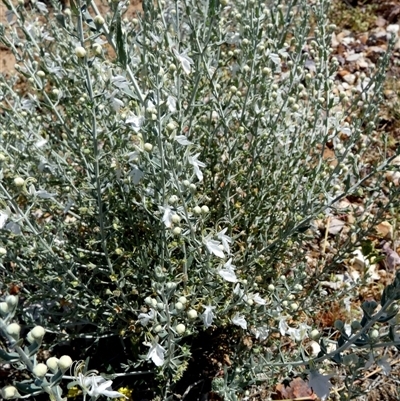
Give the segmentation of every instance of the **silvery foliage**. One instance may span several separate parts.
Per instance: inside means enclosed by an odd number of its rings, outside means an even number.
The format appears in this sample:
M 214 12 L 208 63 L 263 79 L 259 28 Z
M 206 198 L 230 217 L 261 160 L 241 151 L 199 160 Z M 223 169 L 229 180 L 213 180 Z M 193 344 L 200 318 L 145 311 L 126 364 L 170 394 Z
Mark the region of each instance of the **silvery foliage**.
M 64 339 L 74 337 L 89 322 L 97 326 L 94 333 L 84 332 L 88 337 L 112 332 L 131 337 L 141 353 L 133 356 L 141 363 L 152 363 L 164 384 L 158 391 L 168 398 L 172 383 L 180 379 L 188 364 L 191 349 L 183 340 L 208 328 L 234 326 L 258 345 L 245 353 L 248 362 L 257 359 L 265 372 L 277 372 L 272 362 L 281 356 L 273 350 L 260 359 L 258 355 L 274 342 L 271 332 L 290 337 L 299 344 L 297 355 L 286 355 L 284 366 L 304 352 L 301 344 L 310 331 L 303 318 L 316 314 L 323 295 L 318 285 L 345 256 L 349 254 L 375 221 L 370 209 L 378 198 L 384 211 L 394 198 L 396 188 L 390 187 L 383 197 L 379 189 L 384 171 L 390 168 L 390 157 L 365 166 L 360 156 L 366 149 L 373 129 L 388 55 L 384 56 L 375 76 L 350 99 L 332 90 L 338 62 L 330 57 L 329 44 L 333 28 L 326 21 L 328 2 L 237 1 L 227 2 L 189 0 L 145 5 L 144 14 L 125 20 L 126 3 L 112 1 L 110 14 L 99 19 L 98 7 L 71 0 L 71 11 L 63 14 L 56 3 L 54 15 L 41 5 L 38 9 L 45 24 L 29 15 L 25 8 L 8 3 L 10 27 L 1 27 L 1 41 L 15 53 L 18 75 L 26 83 L 27 92 L 16 92 L 14 82 L 1 77 L 0 96 L 4 111 L 0 116 L 1 212 L 2 271 L 4 284 L 19 283 L 25 287 L 26 318 L 38 324 L 45 322 Z M 347 212 L 339 202 L 349 196 L 359 195 L 361 187 L 371 193 L 360 210 L 344 244 L 332 240 L 332 258 L 323 262 L 312 275 L 307 268 L 305 241 L 318 237 L 315 219 Z M 248 381 L 261 379 L 253 368 L 246 366 Z M 335 160 L 324 159 L 324 149 L 335 148 Z M 349 121 L 345 119 L 361 107 L 362 115 Z
M 26 380 L 14 381 L 13 385 L 6 386 L 1 389 L 1 394 L 3 399 L 16 398 L 23 398 L 40 394 L 46 392 L 53 399 L 57 401 L 62 401 L 67 399 L 62 397 L 62 390 L 60 386 L 65 370 L 56 365 L 46 378 L 47 366 L 38 362 L 37 357 L 45 331 L 41 326 L 37 326 L 28 333 L 25 341 L 20 335 L 21 328 L 17 323 L 13 323 L 13 319 L 18 307 L 18 297 L 9 294 L 0 304 L 0 334 L 5 341 L 6 346 L 0 348 L 0 363 L 9 369 L 28 370 L 30 378 Z
M 0 335 L 5 341 L 5 345 L 0 347 L 0 363 L 4 365 L 4 369 L 10 371 L 13 378 L 13 383 L 3 387 L 0 392 L 3 399 L 27 398 L 47 393 L 52 401 L 66 401 L 68 397 L 63 397 L 63 391 L 61 384 L 63 379 L 69 380 L 68 388 L 75 387 L 82 392 L 84 401 L 89 396 L 92 401 L 96 400 L 102 396 L 110 398 L 128 398 L 123 394 L 111 389 L 112 380 L 107 380 L 95 370 L 88 371 L 87 366 L 89 360 L 76 362 L 72 371 L 73 360 L 65 354 L 59 358 L 51 357 L 43 364 L 38 356 L 46 330 L 41 326 L 36 326 L 28 332 L 25 339 L 21 335 L 21 326 L 13 321 L 18 307 L 18 297 L 13 295 L 7 295 L 4 300 L 0 301 Z M 28 372 L 24 375 L 24 380 L 17 380 L 16 370 Z M 66 375 L 68 370 L 73 372 L 73 376 Z M 115 374 L 115 378 L 121 374 Z

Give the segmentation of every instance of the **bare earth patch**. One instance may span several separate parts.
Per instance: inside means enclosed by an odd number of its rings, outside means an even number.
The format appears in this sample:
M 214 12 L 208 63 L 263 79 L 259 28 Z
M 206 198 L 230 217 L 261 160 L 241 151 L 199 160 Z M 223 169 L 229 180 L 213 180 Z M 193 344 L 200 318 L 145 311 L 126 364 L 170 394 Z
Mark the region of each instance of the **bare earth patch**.
M 0 43 L 0 72 L 6 76 L 14 73 L 15 58 L 12 53 L 4 44 Z M 134 18 L 138 11 L 142 11 L 142 0 L 130 0 L 130 5 L 124 17 L 129 19 Z M 7 8 L 1 0 L 0 2 L 0 23 L 2 23 L 6 26 L 8 26 L 7 17 Z M 100 13 L 104 16 L 109 12 L 109 8 L 105 1 L 101 1 L 97 0 L 96 3 L 99 9 Z

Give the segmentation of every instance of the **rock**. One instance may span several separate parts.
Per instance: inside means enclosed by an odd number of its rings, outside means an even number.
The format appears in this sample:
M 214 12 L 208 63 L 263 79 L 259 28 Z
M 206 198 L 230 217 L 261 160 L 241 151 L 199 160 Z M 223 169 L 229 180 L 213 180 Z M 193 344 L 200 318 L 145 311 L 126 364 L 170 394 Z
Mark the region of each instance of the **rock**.
M 362 54 L 360 53 L 355 53 L 353 54 L 352 54 L 347 57 L 346 56 L 346 61 L 349 62 L 355 61 L 359 60 L 362 56 Z
M 379 27 L 383 27 L 386 26 L 387 22 L 382 16 L 378 16 L 375 22 L 375 25 Z
M 342 78 L 347 75 L 351 73 L 347 70 L 343 69 L 341 70 L 340 70 L 336 73 Z
M 391 161 L 391 165 L 400 166 L 400 155 L 396 157 Z
M 385 221 L 384 221 L 375 226 L 375 229 L 379 238 L 384 239 L 391 239 L 393 235 L 393 228 L 391 224 L 389 222 Z
M 355 83 L 356 79 L 356 78 L 355 74 L 349 74 L 345 75 L 342 79 L 346 81 L 349 85 L 353 85 Z
M 364 256 L 361 251 L 362 250 L 357 250 L 353 252 L 354 257 L 351 260 L 353 266 L 361 270 L 363 270 L 367 264 L 368 262 L 368 261 Z
M 386 29 L 388 31 L 386 32 L 397 34 L 399 32 L 400 26 L 397 24 L 390 24 L 392 25 L 388 25 Z
M 392 182 L 395 186 L 399 186 L 400 182 L 400 172 L 398 171 L 388 171 L 385 175 L 386 179 L 390 182 Z
M 363 58 L 361 59 L 357 62 L 357 63 L 360 69 L 367 69 L 369 66 L 368 62 Z
M 345 222 L 337 218 L 334 218 L 330 219 L 328 227 L 328 232 L 333 235 L 337 235 L 343 228 L 345 226 Z
M 396 97 L 396 92 L 392 90 L 388 89 L 387 89 L 383 91 L 385 98 L 390 99 Z

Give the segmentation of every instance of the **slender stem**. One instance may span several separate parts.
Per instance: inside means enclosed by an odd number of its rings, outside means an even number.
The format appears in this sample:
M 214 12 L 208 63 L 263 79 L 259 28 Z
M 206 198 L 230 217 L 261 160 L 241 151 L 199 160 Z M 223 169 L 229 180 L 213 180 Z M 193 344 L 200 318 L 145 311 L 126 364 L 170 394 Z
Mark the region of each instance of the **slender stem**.
M 92 143 L 94 155 L 94 169 L 96 188 L 98 208 L 98 215 L 101 239 L 102 247 L 110 273 L 113 274 L 114 270 L 108 251 L 106 229 L 105 231 L 104 207 L 102 199 L 100 173 L 100 159 L 98 138 L 97 121 L 96 115 L 97 109 L 94 102 L 95 102 L 92 84 L 92 80 L 86 56 L 83 61 L 84 65 L 84 69 L 86 77 L 86 85 L 89 97 L 92 104 L 91 118 L 92 118 L 91 125 Z M 81 45 L 84 46 L 84 39 L 82 15 L 80 11 L 78 21 L 78 29 Z M 79 10 L 80 8 L 80 1 L 78 1 Z

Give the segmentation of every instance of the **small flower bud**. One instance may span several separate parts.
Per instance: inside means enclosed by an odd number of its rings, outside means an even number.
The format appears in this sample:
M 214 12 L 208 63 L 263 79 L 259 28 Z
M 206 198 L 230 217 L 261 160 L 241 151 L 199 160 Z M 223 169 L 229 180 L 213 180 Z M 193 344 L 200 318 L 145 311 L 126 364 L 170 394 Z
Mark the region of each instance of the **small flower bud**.
M 262 74 L 266 76 L 269 76 L 271 74 L 272 70 L 270 68 L 266 67 L 264 67 L 262 71 Z
M 293 303 L 290 305 L 290 309 L 293 311 L 294 311 L 298 310 L 299 306 L 297 303 Z
M 158 325 L 154 327 L 153 331 L 156 333 L 158 333 L 162 331 L 162 326 L 160 325 Z
M 269 291 L 274 291 L 275 290 L 275 286 L 273 284 L 269 284 L 267 288 L 268 288 Z
M 26 340 L 31 344 L 36 341 L 34 339 L 32 336 L 31 331 L 29 332 L 28 333 L 26 337 Z
M 186 328 L 184 324 L 178 324 L 176 327 L 176 332 L 181 335 L 182 334 L 185 332 Z
M 21 329 L 20 325 L 16 323 L 12 323 L 8 325 L 6 329 L 7 333 L 14 338 L 17 339 L 19 338 L 19 336 Z
M 177 214 L 173 214 L 171 217 L 172 222 L 176 224 L 177 224 L 181 221 L 181 217 Z
M 192 320 L 196 319 L 198 315 L 196 310 L 192 309 L 190 309 L 187 313 L 188 318 Z
M 59 367 L 63 372 L 70 368 L 73 362 L 70 356 L 66 355 L 62 355 L 64 356 L 61 356 L 58 362 L 58 365 Z
M 102 54 L 102 46 L 100 44 L 96 43 L 93 46 L 94 52 L 95 50 L 96 55 L 98 55 L 98 56 Z
M 177 302 L 175 305 L 175 309 L 178 310 L 182 310 L 184 307 L 182 303 L 181 302 Z
M 144 150 L 149 153 L 153 150 L 153 145 L 149 143 L 145 143 L 144 146 Z
M 5 302 L 0 302 L 0 313 L 4 315 L 8 313 L 9 313 L 9 308 L 7 303 Z
M 362 328 L 361 323 L 358 321 L 353 321 L 351 324 L 351 328 L 353 332 L 356 332 Z
M 35 375 L 39 378 L 43 378 L 46 374 L 48 370 L 48 367 L 43 363 L 39 363 L 34 367 L 33 372 L 34 376 Z
M 96 24 L 100 26 L 104 25 L 105 21 L 103 17 L 100 15 L 96 15 L 94 18 L 95 25 Z
M 201 211 L 204 215 L 205 214 L 209 213 L 209 209 L 208 206 L 204 205 L 201 207 Z
M 46 75 L 44 71 L 40 70 L 38 71 L 37 72 L 37 76 L 41 78 L 44 78 L 45 76 Z
M 41 326 L 35 326 L 31 331 L 31 335 L 34 340 L 38 343 L 40 343 L 42 340 L 45 334 L 45 331 L 43 327 Z
M 18 297 L 14 295 L 8 295 L 5 299 L 6 302 L 9 307 L 15 307 L 17 305 L 18 301 Z
M 14 180 L 14 184 L 19 187 L 23 186 L 25 184 L 25 180 L 21 177 L 16 177 Z
M 200 215 L 202 211 L 200 207 L 199 206 L 195 206 L 193 209 L 193 213 L 196 215 Z
M 176 204 L 179 200 L 179 198 L 175 195 L 173 195 L 169 198 L 168 203 L 172 205 Z
M 16 387 L 10 385 L 5 387 L 1 390 L 1 394 L 3 399 L 10 399 L 17 398 L 18 396 L 18 392 L 16 388 Z
M 58 370 L 58 367 L 59 359 L 55 357 L 51 357 L 47 359 L 46 364 L 49 369 L 54 373 Z
M 375 340 L 379 338 L 379 331 L 376 329 L 374 329 L 369 333 L 369 337 L 373 340 Z
M 173 131 L 175 128 L 175 124 L 173 122 L 169 122 L 171 123 L 168 123 L 166 127 L 168 131 Z
M 336 320 L 334 323 L 334 327 L 338 330 L 340 331 L 344 329 L 344 323 L 340 320 Z
M 182 230 L 180 227 L 175 227 L 172 231 L 172 232 L 175 236 L 179 236 L 181 234 Z
M 84 58 L 86 55 L 86 51 L 82 46 L 78 46 L 77 48 L 76 46 L 75 53 L 78 58 Z
M 175 284 L 177 283 L 172 282 L 168 282 L 166 285 L 167 290 L 175 290 L 177 285 Z
M 178 301 L 184 305 L 187 303 L 187 298 L 183 296 L 182 296 L 178 298 Z
M 316 329 L 315 329 L 311 331 L 309 335 L 312 340 L 317 341 L 319 339 L 320 335 L 319 331 Z

